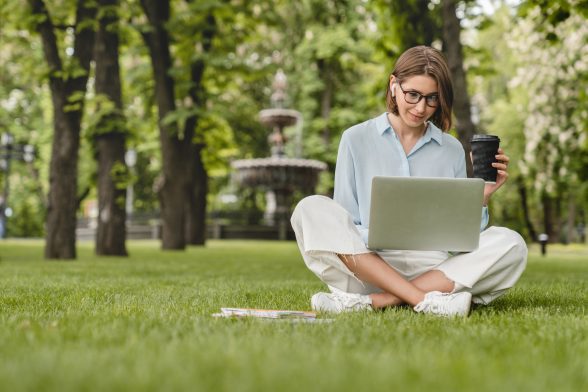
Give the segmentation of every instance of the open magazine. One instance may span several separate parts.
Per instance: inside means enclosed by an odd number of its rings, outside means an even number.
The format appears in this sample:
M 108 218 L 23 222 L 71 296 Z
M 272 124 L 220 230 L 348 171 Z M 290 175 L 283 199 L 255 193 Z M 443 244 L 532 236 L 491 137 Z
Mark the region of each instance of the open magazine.
M 221 312 L 212 314 L 213 317 L 224 318 L 242 319 L 247 318 L 258 318 L 263 320 L 284 321 L 294 323 L 329 323 L 335 320 L 331 318 L 317 318 L 317 313 L 309 311 L 281 310 L 258 309 L 246 308 L 221 308 Z
M 221 312 L 213 314 L 214 317 L 231 317 L 235 318 L 248 317 L 272 319 L 316 319 L 317 314 L 314 312 L 305 311 L 283 310 L 253 309 L 251 308 L 221 308 Z

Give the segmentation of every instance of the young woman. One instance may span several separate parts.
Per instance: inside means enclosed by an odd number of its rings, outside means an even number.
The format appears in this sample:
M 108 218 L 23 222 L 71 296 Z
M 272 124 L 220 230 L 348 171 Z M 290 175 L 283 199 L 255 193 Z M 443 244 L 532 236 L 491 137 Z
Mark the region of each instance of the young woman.
M 466 177 L 465 153 L 459 141 L 447 133 L 451 126 L 453 91 L 447 64 L 442 54 L 432 47 L 419 46 L 408 50 L 400 56 L 390 77 L 387 89 L 387 113 L 350 128 L 343 133 L 340 143 L 335 174 L 334 200 L 323 196 L 311 196 L 302 200 L 295 209 L 291 220 L 304 261 L 310 270 L 329 287 L 331 293 L 316 293 L 311 300 L 312 308 L 319 311 L 338 312 L 388 307 L 408 303 L 415 311 L 448 316 L 469 314 L 471 303 L 487 304 L 500 296 L 517 282 L 526 265 L 527 247 L 520 235 L 506 228 L 493 227 L 483 230 L 488 222 L 487 204 L 492 194 L 506 182 L 509 159 L 500 148 L 496 156 L 498 175 L 496 184 L 485 184 L 479 249 L 472 252 L 455 255 L 439 251 L 371 251 L 366 246 L 368 234 L 370 187 L 372 176 Z

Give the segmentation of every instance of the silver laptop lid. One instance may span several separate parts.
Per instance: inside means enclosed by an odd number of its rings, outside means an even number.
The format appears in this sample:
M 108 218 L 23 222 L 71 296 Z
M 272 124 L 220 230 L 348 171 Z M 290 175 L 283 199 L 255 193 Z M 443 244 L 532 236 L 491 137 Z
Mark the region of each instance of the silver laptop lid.
M 460 251 L 470 251 L 478 248 L 481 221 L 484 183 L 483 179 L 403 177 L 384 177 L 376 176 L 372 182 L 368 245 L 372 249 L 425 250 Z

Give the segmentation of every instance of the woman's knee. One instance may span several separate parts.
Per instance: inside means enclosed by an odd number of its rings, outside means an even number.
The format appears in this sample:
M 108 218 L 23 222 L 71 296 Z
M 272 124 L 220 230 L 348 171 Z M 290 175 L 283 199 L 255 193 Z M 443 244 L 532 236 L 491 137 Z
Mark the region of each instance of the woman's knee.
M 300 226 L 302 220 L 305 215 L 310 214 L 320 208 L 325 204 L 325 199 L 333 201 L 325 196 L 319 195 L 312 195 L 304 198 L 298 202 L 292 214 L 291 219 L 291 223 L 294 229 Z
M 324 199 L 329 199 L 324 196 L 320 195 L 311 195 L 305 197 L 298 202 L 295 208 L 295 212 L 297 210 L 306 210 L 315 208 L 316 205 L 322 202 L 323 202 Z
M 508 228 L 502 227 L 494 227 L 491 229 L 494 229 L 499 237 L 499 242 L 506 245 L 509 249 L 509 252 L 514 255 L 513 260 L 515 262 L 526 265 L 528 250 L 526 242 L 522 236 L 517 232 Z

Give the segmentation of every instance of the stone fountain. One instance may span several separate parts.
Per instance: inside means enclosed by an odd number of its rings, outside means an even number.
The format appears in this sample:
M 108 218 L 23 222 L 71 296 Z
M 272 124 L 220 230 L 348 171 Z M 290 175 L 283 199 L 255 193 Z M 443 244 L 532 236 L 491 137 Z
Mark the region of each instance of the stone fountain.
M 266 158 L 247 159 L 232 161 L 233 179 L 241 186 L 255 188 L 266 192 L 266 209 L 264 214 L 265 220 L 268 225 L 277 227 L 279 239 L 286 239 L 289 225 L 290 209 L 293 193 L 298 190 L 305 194 L 313 194 L 317 184 L 319 173 L 327 168 L 326 163 L 314 160 L 286 157 L 284 148 L 287 140 L 284 134 L 284 128 L 295 125 L 299 122 L 301 115 L 298 111 L 285 108 L 287 81 L 285 74 L 279 69 L 274 79 L 271 99 L 272 107 L 260 111 L 259 116 L 260 122 L 273 130 L 268 138 L 271 150 L 271 156 Z

